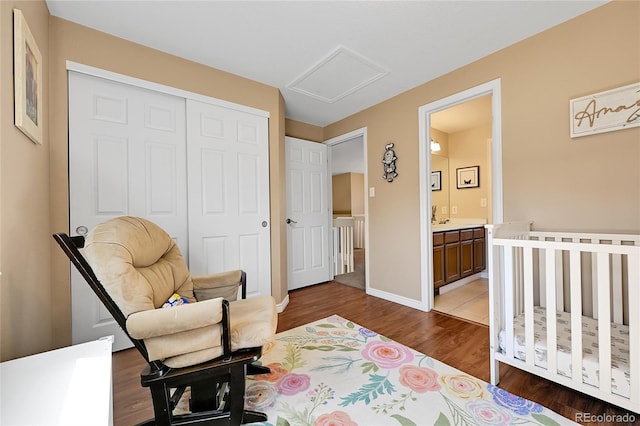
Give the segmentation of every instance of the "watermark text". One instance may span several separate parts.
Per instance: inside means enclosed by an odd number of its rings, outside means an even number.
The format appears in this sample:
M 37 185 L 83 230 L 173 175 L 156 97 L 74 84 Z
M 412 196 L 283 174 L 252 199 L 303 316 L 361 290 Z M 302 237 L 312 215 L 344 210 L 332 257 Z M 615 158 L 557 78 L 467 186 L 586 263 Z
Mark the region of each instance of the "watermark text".
M 634 423 L 636 420 L 636 415 L 631 413 L 621 414 L 598 414 L 582 412 L 575 413 L 575 421 L 582 423 L 610 423 Z

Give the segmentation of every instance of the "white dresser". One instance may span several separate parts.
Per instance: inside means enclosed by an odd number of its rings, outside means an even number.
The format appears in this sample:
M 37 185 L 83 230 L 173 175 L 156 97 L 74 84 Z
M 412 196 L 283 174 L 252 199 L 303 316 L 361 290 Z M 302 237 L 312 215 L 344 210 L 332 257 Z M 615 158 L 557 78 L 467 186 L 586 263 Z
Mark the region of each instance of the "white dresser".
M 34 426 L 43 425 L 75 425 L 82 426 L 113 425 L 112 392 L 112 353 L 113 335 L 98 340 L 67 347 L 5 362 L 0 364 L 0 424 L 13 426 L 26 425 Z

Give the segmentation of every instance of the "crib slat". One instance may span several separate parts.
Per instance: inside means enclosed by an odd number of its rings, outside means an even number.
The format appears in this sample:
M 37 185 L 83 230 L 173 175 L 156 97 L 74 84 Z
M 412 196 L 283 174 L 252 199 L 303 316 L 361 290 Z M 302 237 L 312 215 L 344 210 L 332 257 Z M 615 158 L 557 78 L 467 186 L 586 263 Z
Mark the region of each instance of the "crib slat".
M 571 332 L 572 366 L 572 380 L 581 384 L 583 380 L 582 375 L 583 346 L 582 348 L 582 313 L 581 260 L 580 251 L 576 250 L 570 250 L 570 287 L 571 309 Z
M 599 368 L 599 386 L 600 390 L 607 393 L 611 393 L 611 335 L 610 304 L 610 296 L 608 283 L 609 277 L 609 254 L 605 252 L 599 252 L 597 256 L 598 301 L 598 334 L 599 356 L 598 360 Z
M 623 305 L 622 260 L 622 255 L 618 254 L 611 254 L 611 270 L 612 274 L 611 285 L 611 289 L 613 312 L 613 321 L 617 324 L 623 324 Z M 621 240 L 613 240 L 611 244 L 617 245 L 621 244 Z
M 521 266 L 520 255 L 521 249 L 518 247 L 512 247 L 513 255 L 513 260 L 512 267 L 513 265 L 514 283 L 513 287 L 514 297 L 514 314 L 517 315 L 522 312 L 522 307 L 520 302 L 521 298 L 520 290 L 521 288 L 521 276 L 522 276 L 520 268 Z
M 640 409 L 640 317 L 640 311 L 635 304 L 640 300 L 640 254 L 636 255 L 630 255 L 627 257 L 628 271 L 628 290 L 629 304 L 636 307 L 629 310 L 629 341 L 630 377 L 630 400 L 638 403 L 636 411 Z
M 540 296 L 540 306 L 546 308 L 547 304 L 546 300 L 547 298 L 546 291 L 546 275 L 545 260 L 544 253 L 542 249 L 538 249 L 538 271 Z
M 555 259 L 556 269 L 555 280 L 554 280 L 556 292 L 556 305 L 559 311 L 565 311 L 564 297 L 563 274 L 563 254 L 562 250 L 555 250 Z M 554 241 L 561 243 L 563 237 L 559 236 L 554 239 Z
M 556 298 L 555 284 L 554 282 L 556 274 L 555 256 L 555 250 L 550 248 L 545 250 L 546 284 L 546 297 L 547 305 L 546 309 L 547 325 L 547 361 L 548 365 L 547 370 L 553 374 L 557 374 L 557 337 Z
M 514 355 L 514 311 L 513 305 L 514 295 L 513 288 L 514 284 L 513 257 L 513 247 L 509 246 L 505 246 L 504 255 L 504 276 L 505 284 L 504 288 L 505 306 L 505 348 L 506 356 L 510 359 L 512 359 Z
M 525 332 L 525 340 L 526 356 L 525 360 L 528 365 L 534 366 L 535 360 L 535 347 L 534 324 L 534 312 L 533 275 L 533 249 L 530 247 L 523 248 L 524 293 Z
M 592 251 L 591 256 L 591 270 L 592 268 L 591 275 L 592 283 L 591 283 L 593 310 L 592 316 L 594 319 L 598 319 L 598 287 L 597 264 L 597 253 Z

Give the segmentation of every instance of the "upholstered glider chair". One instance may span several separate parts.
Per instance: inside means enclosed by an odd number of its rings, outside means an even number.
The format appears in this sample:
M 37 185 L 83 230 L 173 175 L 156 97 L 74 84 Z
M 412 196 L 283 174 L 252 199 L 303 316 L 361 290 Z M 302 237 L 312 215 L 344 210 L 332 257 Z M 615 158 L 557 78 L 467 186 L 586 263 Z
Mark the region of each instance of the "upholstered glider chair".
M 151 389 L 155 418 L 143 424 L 169 425 L 188 424 L 239 424 L 267 420 L 263 414 L 244 410 L 245 375 L 269 372 L 266 368 L 253 364 L 262 355 L 262 347 L 273 339 L 277 322 L 275 302 L 271 296 L 260 296 L 247 299 L 245 273 L 239 270 L 199 277 L 192 277 L 176 243 L 164 230 L 148 220 L 132 217 L 119 217 L 96 226 L 86 237 L 54 234 L 55 239 L 148 363 L 141 373 L 141 385 Z M 190 413 L 174 414 L 174 409 L 187 387 L 191 388 Z

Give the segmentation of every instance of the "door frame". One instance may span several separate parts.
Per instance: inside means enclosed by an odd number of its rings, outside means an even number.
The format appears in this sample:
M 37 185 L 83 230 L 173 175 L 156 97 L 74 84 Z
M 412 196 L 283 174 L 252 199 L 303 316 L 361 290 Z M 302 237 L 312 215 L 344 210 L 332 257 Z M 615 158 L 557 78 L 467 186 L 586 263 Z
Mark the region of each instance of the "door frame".
M 421 289 L 422 297 L 421 304 L 426 312 L 434 308 L 433 261 L 433 249 L 431 215 L 432 198 L 430 181 L 431 169 L 430 132 L 431 114 L 485 95 L 492 95 L 492 148 L 491 157 L 492 179 L 492 223 L 503 223 L 502 153 L 501 112 L 501 79 L 499 78 L 468 89 L 419 107 L 418 111 L 419 133 L 420 226 L 421 254 Z
M 363 141 L 364 182 L 364 210 L 365 222 L 364 233 L 365 265 L 365 293 L 370 294 L 370 273 L 369 268 L 370 263 L 369 258 L 370 254 L 369 245 L 369 213 L 368 180 L 367 135 L 367 127 L 363 127 L 335 137 L 322 142 L 329 146 L 329 151 L 332 146 L 339 144 L 358 137 L 362 137 Z M 329 153 L 328 158 L 329 163 L 328 172 L 329 185 L 327 194 L 330 211 L 333 212 L 332 197 L 332 165 L 331 156 Z M 333 217 L 332 212 L 330 217 Z

